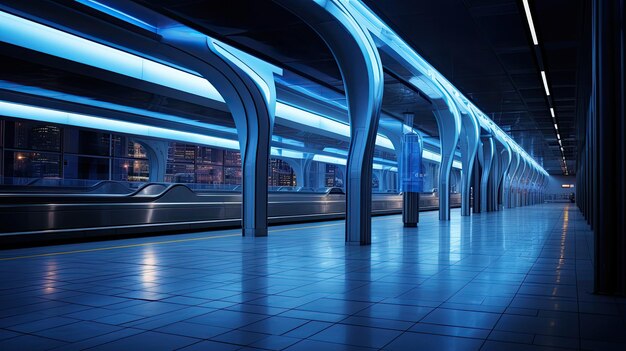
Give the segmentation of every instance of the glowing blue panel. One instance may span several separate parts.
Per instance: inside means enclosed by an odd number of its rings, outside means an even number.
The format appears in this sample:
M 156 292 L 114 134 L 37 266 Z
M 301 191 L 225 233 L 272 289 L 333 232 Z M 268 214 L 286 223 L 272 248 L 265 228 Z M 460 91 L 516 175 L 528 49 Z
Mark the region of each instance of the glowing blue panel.
M 280 143 L 294 146 L 299 147 L 303 147 L 305 146 L 304 142 L 287 138 L 281 136 L 275 135 L 272 136 L 272 141 Z
M 314 155 L 313 160 L 316 161 L 330 164 L 345 165 L 347 164 L 347 160 L 344 158 L 334 157 L 325 155 L 318 154 Z M 373 169 L 376 170 L 380 170 L 387 169 L 392 170 L 392 169 L 397 172 L 397 167 L 392 167 L 384 165 L 377 163 L 373 163 Z
M 277 156 L 290 158 L 299 159 L 303 159 L 304 155 L 304 153 L 297 151 L 281 148 L 272 147 L 271 150 L 271 155 L 273 156 Z
M 343 158 L 334 157 L 325 155 L 316 154 L 313 158 L 314 161 L 333 164 L 345 165 L 347 164 L 347 160 Z
M 0 101 L 0 114 L 11 117 L 48 122 L 53 123 L 108 131 L 149 137 L 188 142 L 204 145 L 236 150 L 240 150 L 238 141 L 192 133 L 128 122 L 81 114 L 67 112 L 38 107 L 19 104 L 4 101 Z
M 121 74 L 130 77 L 188 92 L 200 96 L 223 102 L 223 98 L 211 84 L 203 78 L 160 63 L 145 59 L 136 55 L 104 45 L 49 27 L 0 11 L 0 41 L 23 47 L 65 59 Z
M 423 158 L 434 162 L 441 163 L 441 155 L 439 154 L 426 149 L 424 149 L 422 155 Z M 453 168 L 462 169 L 462 164 L 460 161 L 454 160 L 452 166 Z
M 124 75 L 218 101 L 225 102 L 213 85 L 200 76 L 111 47 L 104 45 L 49 27 L 0 11 L 0 41 L 19 46 Z M 346 137 L 350 136 L 350 127 L 346 124 L 282 103 L 277 103 L 276 116 L 297 123 L 332 132 Z M 376 145 L 393 150 L 393 145 L 389 139 L 379 134 L 376 140 Z
M 0 88 L 28 94 L 52 98 L 58 100 L 81 104 L 90 106 L 94 106 L 116 111 L 139 115 L 167 121 L 171 121 L 192 126 L 204 128 L 213 131 L 218 131 L 233 134 L 237 134 L 237 130 L 234 128 L 207 123 L 200 122 L 193 120 L 177 116 L 137 108 L 96 100 L 80 96 L 44 89 L 38 87 L 26 86 L 6 81 L 0 80 Z
M 341 155 L 346 156 L 348 155 L 348 151 L 346 150 L 339 149 L 330 147 L 327 147 L 322 150 L 325 152 L 332 153 Z
M 304 110 L 281 102 L 277 102 L 276 107 L 276 118 L 280 118 L 317 129 L 322 130 L 346 137 L 350 138 L 350 126 L 341 122 L 325 117 L 321 115 Z M 394 149 L 393 145 L 389 139 L 385 136 L 378 134 L 376 140 L 376 145 L 392 150 Z

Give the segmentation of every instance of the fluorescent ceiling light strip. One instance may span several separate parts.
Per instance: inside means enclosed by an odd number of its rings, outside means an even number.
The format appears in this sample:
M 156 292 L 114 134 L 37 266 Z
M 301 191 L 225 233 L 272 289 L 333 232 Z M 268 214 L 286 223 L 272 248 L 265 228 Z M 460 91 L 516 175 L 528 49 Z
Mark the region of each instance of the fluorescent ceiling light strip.
M 550 96 L 550 93 L 547 80 L 545 71 L 542 70 L 541 73 L 541 75 L 545 91 L 547 96 Z
M 531 33 L 532 40 L 534 45 L 538 45 L 538 41 L 532 17 L 532 13 L 531 13 L 529 5 L 528 0 L 523 0 L 523 4 L 527 20 Z
M 550 110 L 552 118 L 555 118 L 555 113 L 554 108 L 550 108 Z
M 558 130 L 558 126 L 555 122 L 554 127 L 557 131 Z
M 195 143 L 203 145 L 212 146 L 234 150 L 239 150 L 239 145 L 238 141 L 169 129 L 122 121 L 87 115 L 13 103 L 5 101 L 0 101 L 0 114 L 11 117 L 87 128 L 104 130 L 108 131 L 141 136 Z

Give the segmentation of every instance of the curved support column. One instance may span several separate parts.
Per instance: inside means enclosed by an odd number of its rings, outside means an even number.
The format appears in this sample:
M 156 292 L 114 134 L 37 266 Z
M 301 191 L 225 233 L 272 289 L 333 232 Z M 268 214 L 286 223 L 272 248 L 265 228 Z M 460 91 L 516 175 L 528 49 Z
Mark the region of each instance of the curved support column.
M 541 181 L 541 185 L 539 197 L 539 203 L 541 204 L 545 202 L 546 190 L 547 185 L 548 187 L 548 183 L 550 180 L 550 176 L 546 174 L 543 174 L 543 178 Z
M 523 194 L 529 171 L 530 168 L 527 160 L 523 158 L 522 162 L 523 162 L 522 166 L 522 171 L 518 180 L 516 200 L 516 206 L 519 207 L 523 206 Z
M 276 97 L 274 74 L 283 74 L 280 69 L 218 41 L 184 27 L 173 26 L 159 32 L 162 43 L 177 49 L 177 53 L 168 59 L 199 73 L 215 87 L 226 103 L 233 117 L 237 129 L 242 161 L 242 236 L 255 237 L 267 236 L 267 179 L 271 138 L 274 120 Z
M 515 180 L 520 170 L 520 156 L 518 151 L 512 148 L 512 161 L 510 167 L 509 165 L 508 178 L 506 181 L 506 186 L 505 197 L 506 195 L 505 206 L 507 208 L 514 208 L 514 188 Z
M 461 121 L 462 125 L 459 141 L 460 146 L 462 167 L 461 174 L 461 216 L 469 216 L 471 213 L 470 193 L 471 183 L 471 177 L 475 159 L 478 150 L 480 133 L 480 128 L 478 122 L 472 112 L 461 114 Z
M 305 167 L 304 166 L 305 160 L 294 159 L 288 157 L 274 156 L 273 158 L 279 159 L 284 162 L 288 164 L 293 170 L 296 177 L 296 186 L 304 186 L 305 183 L 304 178 L 304 171 Z
M 482 165 L 482 169 L 480 185 L 480 212 L 488 212 L 489 194 L 489 179 L 491 175 L 491 171 L 492 165 L 494 158 L 494 152 L 495 146 L 491 135 L 481 136 L 481 157 L 479 159 Z
M 513 189 L 512 200 L 512 207 L 520 207 L 520 192 L 521 184 L 523 177 L 524 172 L 525 173 L 526 169 L 526 165 L 525 161 L 520 154 L 520 163 L 518 167 L 518 171 L 516 172 L 516 176 L 513 182 L 512 191 Z
M 438 187 L 439 197 L 439 220 L 450 220 L 450 176 L 455 153 L 461 129 L 461 119 L 460 114 L 453 102 L 448 104 L 448 110 L 435 110 L 434 112 L 437 122 L 439 132 L 441 151 L 441 160 L 439 172 L 439 183 Z
M 356 244 L 367 245 L 371 243 L 371 218 L 372 172 L 373 156 L 383 93 L 383 76 L 382 65 L 378 50 L 369 31 L 361 26 L 351 15 L 346 3 L 336 0 L 329 0 L 321 2 L 307 1 L 275 0 L 280 4 L 297 15 L 320 35 L 333 54 L 341 72 L 348 105 L 351 131 L 351 136 L 347 167 L 346 202 L 346 244 Z
M 168 141 L 141 139 L 143 140 L 131 139 L 141 144 L 145 148 L 148 158 L 149 182 L 165 182 L 165 177 L 168 153 Z
M 501 210 L 505 205 L 505 199 L 507 174 L 511 165 L 512 161 L 512 154 L 511 149 L 509 145 L 504 139 L 498 138 L 498 142 L 499 141 L 502 148 L 500 152 L 500 171 L 497 182 L 496 187 L 496 210 Z
M 531 205 L 535 205 L 537 203 L 537 199 L 536 199 L 538 191 L 539 183 L 541 175 L 542 174 L 538 171 L 540 170 L 535 169 L 535 176 L 533 180 L 532 191 L 531 195 L 530 202 Z
M 493 146 L 493 156 L 491 168 L 488 183 L 488 196 L 487 211 L 491 212 L 493 211 L 497 211 L 497 201 L 498 179 L 500 174 L 501 152 L 502 148 L 495 136 L 492 136 Z

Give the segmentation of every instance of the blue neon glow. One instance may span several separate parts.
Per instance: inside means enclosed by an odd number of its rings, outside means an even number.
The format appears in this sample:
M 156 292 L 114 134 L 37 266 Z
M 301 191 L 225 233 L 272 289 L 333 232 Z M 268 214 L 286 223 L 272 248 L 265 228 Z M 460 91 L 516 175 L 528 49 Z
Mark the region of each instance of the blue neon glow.
M 298 147 L 305 147 L 305 146 L 304 142 L 287 138 L 280 136 L 276 135 L 272 135 L 272 141 L 279 143 L 285 144 Z
M 188 92 L 192 94 L 223 102 L 224 100 L 214 87 L 203 78 L 157 62 L 150 60 L 55 29 L 0 11 L 0 41 L 42 52 L 65 59 L 121 74 L 126 76 Z
M 336 154 L 346 156 L 348 155 L 348 151 L 346 150 L 335 148 L 329 147 L 325 147 L 323 150 L 323 152 L 333 153 Z
M 304 153 L 302 152 L 288 149 L 273 147 L 271 147 L 271 151 L 270 153 L 272 156 L 287 157 L 287 158 L 302 159 L 304 158 Z
M 114 132 L 138 135 L 149 137 L 188 142 L 228 149 L 239 150 L 239 144 L 237 140 L 232 140 L 200 134 L 192 133 L 169 129 L 122 121 L 87 115 L 13 103 L 5 101 L 0 101 L 0 114 L 11 117 L 40 121 L 58 124 L 69 125 L 87 128 L 104 130 Z
M 332 164 L 343 165 L 345 166 L 347 163 L 347 159 L 343 158 L 319 154 L 315 154 L 312 160 L 319 162 Z M 392 171 L 397 172 L 397 167 L 375 163 L 373 163 L 373 169 L 377 170 L 381 170 L 386 169 Z
M 314 155 L 313 160 L 316 161 L 326 163 L 342 165 L 346 165 L 348 161 L 344 158 L 334 157 L 325 155 L 318 154 Z
M 276 118 L 280 118 L 321 130 L 349 138 L 350 136 L 350 125 L 331 119 L 318 114 L 307 111 L 284 103 L 279 102 L 276 106 Z M 391 141 L 385 136 L 378 134 L 376 140 L 376 145 L 382 147 L 392 150 L 394 150 L 394 147 Z
M 223 103 L 223 99 L 215 87 L 205 79 L 197 75 L 114 48 L 104 45 L 0 11 L 0 41 L 30 49 L 131 77 L 186 92 Z M 350 137 L 350 129 L 349 125 L 277 101 L 276 110 L 276 116 L 297 123 L 325 130 L 346 137 Z M 393 150 L 393 144 L 385 137 L 379 134 L 376 140 L 376 145 Z
M 111 110 L 133 114 L 150 117 L 157 119 L 176 122 L 187 125 L 204 128 L 213 131 L 218 131 L 233 134 L 237 134 L 236 128 L 229 127 L 208 123 L 201 122 L 190 119 L 163 113 L 146 110 L 102 101 L 84 97 L 45 89 L 31 86 L 26 86 L 6 81 L 0 80 L 0 89 L 4 89 L 34 95 L 48 97 L 53 99 L 103 108 Z

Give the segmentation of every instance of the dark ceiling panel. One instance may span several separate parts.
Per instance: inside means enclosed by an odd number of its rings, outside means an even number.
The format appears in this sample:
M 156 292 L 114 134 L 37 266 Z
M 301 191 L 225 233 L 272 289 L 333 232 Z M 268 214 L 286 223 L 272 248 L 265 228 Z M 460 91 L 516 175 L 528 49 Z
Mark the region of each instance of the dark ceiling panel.
M 364 0 L 367 4 L 397 32 L 480 108 L 505 130 L 510 130 L 512 137 L 552 173 L 561 173 L 561 156 L 550 112 L 521 1 L 515 0 L 444 0 L 419 2 L 404 0 Z M 553 1 L 532 1 L 531 5 L 536 24 L 551 91 L 559 122 L 564 145 L 568 145 L 565 157 L 573 157 L 575 152 L 574 111 L 576 104 L 576 73 L 580 43 L 581 18 L 579 12 L 581 0 L 557 0 Z

